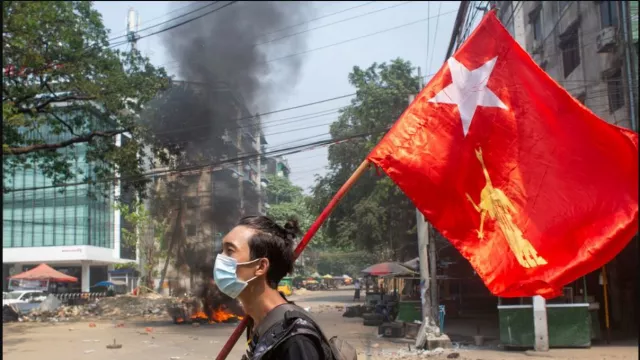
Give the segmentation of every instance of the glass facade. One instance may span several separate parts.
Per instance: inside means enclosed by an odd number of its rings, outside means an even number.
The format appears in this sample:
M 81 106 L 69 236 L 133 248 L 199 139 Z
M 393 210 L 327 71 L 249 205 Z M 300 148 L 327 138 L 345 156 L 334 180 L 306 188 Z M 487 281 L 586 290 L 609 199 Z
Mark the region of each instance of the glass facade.
M 3 248 L 55 246 L 89 245 L 106 248 L 114 248 L 114 218 L 113 193 L 88 197 L 89 185 L 85 184 L 62 187 L 52 187 L 52 182 L 36 167 L 22 167 L 8 176 L 7 184 L 13 191 L 3 194 Z M 73 167 L 77 176 L 68 183 L 85 182 L 85 176 L 92 173 L 91 167 L 97 165 L 88 163 L 85 159 L 86 144 L 77 144 L 73 147 L 67 147 L 57 151 L 75 152 Z M 64 141 L 64 136 L 49 135 L 45 134 L 46 141 Z

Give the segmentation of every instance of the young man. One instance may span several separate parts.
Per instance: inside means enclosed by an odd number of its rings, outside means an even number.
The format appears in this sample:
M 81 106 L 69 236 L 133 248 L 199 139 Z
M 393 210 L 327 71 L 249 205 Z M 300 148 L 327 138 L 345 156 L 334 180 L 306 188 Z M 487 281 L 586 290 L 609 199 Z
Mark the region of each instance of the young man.
M 316 324 L 297 311 L 287 311 L 292 307 L 282 295 L 276 290 L 278 282 L 293 269 L 294 257 L 294 239 L 299 231 L 295 221 L 289 221 L 283 228 L 265 216 L 252 216 L 241 219 L 237 226 L 223 238 L 223 252 L 217 256 L 214 268 L 215 281 L 220 290 L 232 298 L 238 298 L 243 306 L 245 313 L 249 315 L 253 322 L 247 332 L 249 349 L 244 359 L 257 360 L 322 360 L 327 358 L 327 344 L 320 331 L 315 328 Z M 297 307 L 301 313 L 305 311 Z

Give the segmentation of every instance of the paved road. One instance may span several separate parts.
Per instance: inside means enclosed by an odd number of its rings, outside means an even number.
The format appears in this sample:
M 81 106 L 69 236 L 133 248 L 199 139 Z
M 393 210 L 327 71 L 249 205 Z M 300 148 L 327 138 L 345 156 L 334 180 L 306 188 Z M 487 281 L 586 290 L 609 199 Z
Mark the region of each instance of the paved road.
M 47 324 L 33 323 L 13 323 L 3 325 L 3 357 L 8 360 L 73 360 L 77 359 L 104 360 L 181 360 L 214 359 L 220 349 L 235 326 L 230 324 L 205 325 L 197 328 L 189 325 L 173 325 L 170 320 L 148 322 L 132 319 L 125 322 L 125 327 L 119 328 L 110 322 L 98 322 L 95 328 L 89 327 L 89 322 Z M 303 307 L 308 307 L 329 336 L 340 335 L 359 349 L 359 360 L 403 359 L 419 359 L 428 357 L 408 352 L 409 343 L 401 340 L 395 342 L 377 338 L 377 328 L 364 327 L 360 318 L 349 319 L 341 317 L 342 311 L 336 307 L 351 303 L 352 289 L 345 289 L 336 291 L 322 291 L 296 295 L 291 298 Z M 553 351 L 542 358 L 599 360 L 604 359 L 626 360 L 638 359 L 637 346 L 632 345 L 626 346 L 595 347 L 585 350 L 563 350 Z M 457 350 L 461 359 L 507 360 L 536 359 L 523 353 L 510 353 L 491 349 Z M 241 340 L 233 350 L 229 359 L 240 359 L 246 346 Z M 114 339 L 123 347 L 117 350 L 106 349 L 107 344 L 112 343 Z M 445 358 L 452 350 L 438 356 L 430 354 L 429 358 Z M 152 327 L 152 334 L 145 333 L 145 327 Z

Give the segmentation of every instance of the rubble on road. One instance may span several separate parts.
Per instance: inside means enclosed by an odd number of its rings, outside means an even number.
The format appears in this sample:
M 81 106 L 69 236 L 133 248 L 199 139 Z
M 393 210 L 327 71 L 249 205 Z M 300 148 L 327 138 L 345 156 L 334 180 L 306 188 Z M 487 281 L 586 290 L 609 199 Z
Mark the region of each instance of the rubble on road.
M 93 319 L 121 319 L 141 316 L 147 318 L 156 319 L 169 318 L 166 310 L 171 304 L 180 301 L 177 298 L 167 297 L 156 294 L 147 294 L 138 296 L 126 295 L 122 295 L 98 299 L 85 305 L 62 305 L 52 299 L 48 299 L 39 307 L 26 314 L 22 314 L 17 318 L 12 314 L 8 314 L 7 321 L 46 322 L 57 322 Z

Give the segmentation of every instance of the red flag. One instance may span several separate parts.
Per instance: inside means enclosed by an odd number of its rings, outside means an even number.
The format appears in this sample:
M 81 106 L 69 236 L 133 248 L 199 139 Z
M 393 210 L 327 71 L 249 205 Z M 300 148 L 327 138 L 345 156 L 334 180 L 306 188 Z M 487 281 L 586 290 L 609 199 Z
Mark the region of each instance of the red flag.
M 387 173 L 426 217 L 469 261 L 492 293 L 503 298 L 540 295 L 548 298 L 559 296 L 564 285 L 602 266 L 622 250 L 638 230 L 638 138 L 636 133 L 606 123 L 577 101 L 542 70 L 505 30 L 492 11 L 483 20 L 471 36 L 440 70 L 377 146 L 371 152 L 368 159 Z

